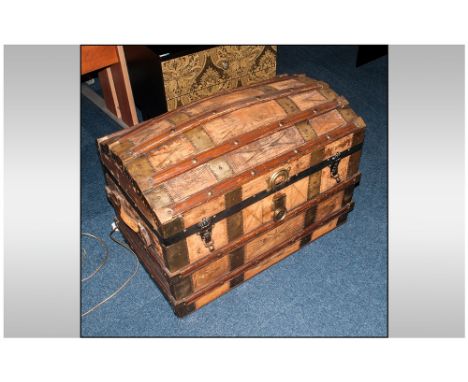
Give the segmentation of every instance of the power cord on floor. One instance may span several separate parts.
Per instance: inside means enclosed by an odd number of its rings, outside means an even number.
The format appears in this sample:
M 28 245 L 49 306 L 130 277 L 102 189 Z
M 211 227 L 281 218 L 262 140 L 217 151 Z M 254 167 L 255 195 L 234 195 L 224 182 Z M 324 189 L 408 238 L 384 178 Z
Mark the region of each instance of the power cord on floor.
M 135 260 L 135 264 L 134 269 L 131 275 L 126 279 L 124 283 L 111 294 L 94 306 L 85 312 L 81 314 L 81 317 L 85 317 L 113 298 L 119 293 L 127 286 L 137 273 L 139 266 L 139 262 L 137 257 L 130 247 L 126 243 L 115 238 L 113 234 L 119 230 L 113 223 L 113 228 L 109 235 L 110 239 L 130 252 L 133 256 Z M 104 254 L 103 259 L 95 270 L 88 276 L 84 277 L 81 281 L 82 282 L 88 281 L 92 278 L 101 270 L 108 260 L 109 256 L 109 252 L 108 248 L 106 244 L 102 238 L 91 233 L 83 232 L 82 235 L 93 239 L 97 241 L 100 245 L 103 250 Z M 82 262 L 88 255 L 85 249 L 83 249 L 81 258 Z
M 85 277 L 81 279 L 81 283 L 89 280 L 96 275 L 99 271 L 105 264 L 107 261 L 109 256 L 109 252 L 107 246 L 103 240 L 103 239 L 95 235 L 90 233 L 85 232 L 81 234 L 83 236 L 91 238 L 99 242 L 100 245 L 103 250 L 104 254 L 103 258 L 101 262 L 98 266 L 90 275 Z M 85 248 L 82 248 L 82 264 L 87 256 L 87 254 Z

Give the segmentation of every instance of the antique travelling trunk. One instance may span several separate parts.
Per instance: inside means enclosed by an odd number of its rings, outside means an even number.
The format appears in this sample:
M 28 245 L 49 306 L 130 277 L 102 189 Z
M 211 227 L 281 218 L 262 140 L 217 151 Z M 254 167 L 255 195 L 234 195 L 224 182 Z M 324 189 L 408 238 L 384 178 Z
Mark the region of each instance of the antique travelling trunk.
M 345 98 L 337 95 L 326 83 L 300 75 L 283 75 L 255 84 L 224 92 L 179 108 L 158 117 L 99 139 L 98 146 L 105 173 L 107 195 L 115 210 L 119 229 L 179 316 L 183 316 L 199 308 L 343 223 L 353 207 L 352 194 L 361 176 L 358 170 L 364 135 L 365 122 L 353 112 Z

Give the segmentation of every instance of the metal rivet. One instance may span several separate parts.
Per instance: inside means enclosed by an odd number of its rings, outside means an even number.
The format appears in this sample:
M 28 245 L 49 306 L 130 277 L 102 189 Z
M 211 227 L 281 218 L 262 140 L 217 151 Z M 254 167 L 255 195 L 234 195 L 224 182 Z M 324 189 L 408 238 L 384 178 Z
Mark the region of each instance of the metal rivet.
M 298 154 L 298 150 L 296 148 L 294 151 L 295 154 Z
M 252 177 L 253 176 L 257 173 L 253 170 L 251 172 Z
M 326 138 L 329 140 L 331 140 L 331 138 L 327 133 Z
M 236 140 L 232 143 L 234 143 L 234 145 L 238 145 L 239 143 L 240 142 Z
M 171 128 L 170 131 L 170 133 L 175 133 L 176 129 L 175 128 Z
M 284 126 L 284 122 L 282 121 L 280 121 L 279 124 L 280 127 L 283 127 Z
M 208 196 L 212 196 L 212 192 L 210 190 L 208 193 Z
M 197 163 L 197 159 L 195 158 L 193 158 L 192 161 L 192 163 L 195 163 L 193 164 Z

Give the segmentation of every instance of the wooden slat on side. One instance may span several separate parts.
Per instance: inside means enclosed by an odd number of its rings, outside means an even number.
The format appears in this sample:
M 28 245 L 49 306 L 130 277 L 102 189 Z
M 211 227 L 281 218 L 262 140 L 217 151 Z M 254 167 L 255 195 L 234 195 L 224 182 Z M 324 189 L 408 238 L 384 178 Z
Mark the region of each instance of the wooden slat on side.
M 248 232 L 245 232 L 243 236 L 228 243 L 224 246 L 218 246 L 215 251 L 210 253 L 206 251 L 205 256 L 201 257 L 197 260 L 180 269 L 176 272 L 171 273 L 171 277 L 184 276 L 191 273 L 195 270 L 201 268 L 215 259 L 223 256 L 228 253 L 231 253 L 242 247 L 248 242 L 270 230 L 275 228 L 285 221 L 276 222 L 274 221 L 269 221 Z M 306 202 L 287 212 L 285 219 L 286 221 L 294 217 L 315 206 L 315 207 L 335 194 L 359 182 L 360 178 L 360 174 L 356 174 L 355 176 L 334 186 L 334 187 L 319 195 L 314 199 Z M 217 222 L 214 227 L 219 224 Z
M 230 290 L 230 286 L 229 282 L 225 282 L 227 283 L 224 283 L 220 286 L 214 289 L 203 296 L 199 297 L 195 302 L 195 306 L 197 310 L 198 309 L 202 307 L 208 303 L 219 297 Z
M 169 286 L 166 282 L 161 270 L 148 255 L 140 238 L 124 224 L 119 221 L 118 226 L 143 264 L 168 300 L 174 308 L 178 315 L 182 316 L 200 307 L 218 297 L 240 283 L 245 279 L 249 279 L 254 275 L 276 263 L 275 259 L 280 260 L 284 258 L 284 250 L 289 247 L 294 248 L 294 251 L 298 249 L 297 243 L 303 237 L 310 234 L 316 238 L 322 235 L 344 221 L 343 214 L 347 214 L 352 208 L 352 204 L 348 204 L 333 215 L 328 218 L 332 221 L 327 220 L 314 225 L 286 241 L 273 250 L 268 252 L 257 258 L 254 261 L 237 268 L 233 271 L 222 274 L 217 280 L 180 300 L 176 300 L 173 295 Z M 195 303 L 198 301 L 203 301 L 203 303 Z
M 237 272 L 228 276 L 228 280 L 224 281 L 224 278 L 211 286 L 206 287 L 202 292 L 194 293 L 194 296 L 188 297 L 185 301 L 175 303 L 181 306 L 189 305 L 193 307 L 187 313 L 197 310 L 223 295 L 233 288 L 245 281 L 246 281 L 296 252 L 300 249 L 301 238 L 300 238 L 291 243 L 289 241 L 284 243 L 278 249 L 248 267 L 241 273 Z M 331 231 L 336 228 L 346 220 L 349 210 L 341 215 L 332 222 L 317 229 L 322 235 Z M 306 236 L 312 236 L 315 231 L 305 233 Z
M 295 241 L 294 243 L 287 246 L 281 249 L 275 254 L 269 258 L 251 268 L 252 269 L 247 269 L 243 275 L 245 281 L 246 281 L 263 271 L 296 252 L 300 249 L 300 241 Z
M 351 203 L 330 216 L 324 221 L 312 225 L 306 229 L 298 232 L 280 245 L 248 262 L 243 265 L 232 272 L 224 275 L 214 282 L 195 292 L 185 299 L 177 302 L 180 303 L 191 303 L 195 301 L 200 297 L 213 290 L 227 281 L 243 273 L 252 267 L 255 267 L 263 261 L 266 260 L 286 247 L 293 244 L 295 242 L 301 240 L 302 237 L 312 234 L 313 240 L 323 235 L 324 233 L 336 228 L 336 223 L 341 215 L 349 213 L 353 208 L 353 204 Z M 317 233 L 314 238 L 315 231 Z
M 330 216 L 334 216 L 338 211 L 346 206 L 343 202 L 343 197 L 344 191 L 340 191 L 308 209 L 301 209 L 300 213 L 283 221 L 275 227 L 261 234 L 257 234 L 249 241 L 244 243 L 244 246 L 240 248 L 243 252 L 242 257 L 242 262 L 231 268 L 231 271 L 241 266 L 245 263 L 249 263 L 266 252 L 273 250 L 289 239 L 299 232 L 309 228 L 312 224 L 317 223 L 326 222 Z M 208 264 L 193 271 L 192 275 L 194 282 L 194 292 L 207 285 L 218 277 L 220 272 L 216 273 L 212 271 L 213 264 L 220 260 Z M 237 257 L 239 249 L 229 254 L 225 254 L 221 259 L 231 257 L 231 261 Z M 226 263 L 224 260 L 222 263 L 226 272 Z M 312 211 L 317 212 L 312 215 L 308 212 Z M 307 242 L 311 241 L 309 236 Z M 219 269 L 218 265 L 215 269 Z M 240 283 L 240 280 L 235 281 Z
M 322 220 L 338 209 L 342 207 L 343 198 L 344 194 L 344 191 L 340 191 L 318 205 L 316 209 L 314 219 L 318 221 Z

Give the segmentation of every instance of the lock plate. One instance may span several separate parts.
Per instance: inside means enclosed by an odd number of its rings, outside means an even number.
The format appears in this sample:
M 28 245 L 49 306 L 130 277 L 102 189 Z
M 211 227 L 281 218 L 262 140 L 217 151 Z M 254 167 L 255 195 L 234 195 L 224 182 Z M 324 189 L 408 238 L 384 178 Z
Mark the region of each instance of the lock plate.
M 273 208 L 273 220 L 276 221 L 280 221 L 284 219 L 286 215 L 287 210 L 286 207 L 286 196 L 283 192 L 274 196 L 272 210 Z

